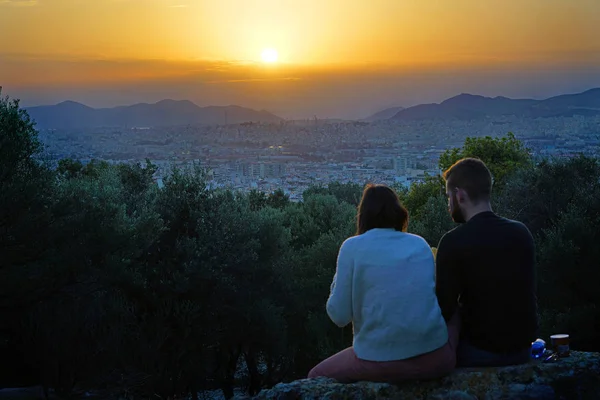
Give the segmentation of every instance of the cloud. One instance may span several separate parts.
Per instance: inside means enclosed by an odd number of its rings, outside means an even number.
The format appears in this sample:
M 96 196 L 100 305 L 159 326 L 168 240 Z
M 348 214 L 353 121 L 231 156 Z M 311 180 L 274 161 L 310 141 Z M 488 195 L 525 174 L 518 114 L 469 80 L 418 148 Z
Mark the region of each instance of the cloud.
M 199 84 L 235 83 L 240 82 L 271 82 L 296 81 L 305 78 L 313 72 L 282 65 L 275 68 L 267 68 L 261 63 L 219 60 L 199 60 L 179 61 L 157 60 L 129 60 L 90 58 L 70 56 L 65 58 L 51 55 L 4 54 L 0 58 L 0 64 L 4 65 L 0 73 L 0 81 L 10 81 L 16 84 L 31 86 L 53 84 L 51 85 L 72 84 L 94 84 L 102 82 L 112 83 L 154 80 L 155 81 L 191 80 Z
M 39 2 L 36 0 L 0 0 L 0 6 L 6 5 L 7 6 L 26 7 L 30 6 L 34 6 Z

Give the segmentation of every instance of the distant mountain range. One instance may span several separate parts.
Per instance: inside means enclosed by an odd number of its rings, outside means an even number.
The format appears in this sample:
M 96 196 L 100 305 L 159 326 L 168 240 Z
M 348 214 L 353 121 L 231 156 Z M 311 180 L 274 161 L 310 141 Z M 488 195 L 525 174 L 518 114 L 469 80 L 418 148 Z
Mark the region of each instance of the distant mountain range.
M 38 128 L 54 129 L 73 129 L 107 127 L 142 127 L 196 124 L 228 124 L 247 122 L 278 122 L 283 119 L 266 111 L 259 111 L 234 105 L 201 107 L 187 100 L 163 100 L 153 104 L 143 103 L 126 106 L 95 109 L 74 101 L 67 101 L 54 105 L 30 107 L 26 109 L 31 117 L 35 120 Z
M 364 119 L 364 121 L 371 122 L 381 120 L 385 120 L 390 118 L 397 114 L 399 111 L 404 110 L 404 107 L 391 107 L 393 108 L 388 108 L 378 112 Z
M 446 100 L 441 103 L 425 104 L 415 106 L 400 110 L 390 118 L 394 120 L 452 119 L 461 120 L 471 120 L 497 116 L 512 115 L 529 118 L 560 117 L 567 117 L 576 115 L 587 116 L 600 115 L 600 88 L 594 88 L 581 93 L 556 96 L 544 100 L 522 99 L 511 99 L 504 97 L 496 97 L 492 98 L 464 93 Z M 380 113 L 386 113 L 386 109 Z
M 54 105 L 25 108 L 37 124 L 38 128 L 76 129 L 106 127 L 142 127 L 196 124 L 230 124 L 248 122 L 279 122 L 283 119 L 267 111 L 259 111 L 234 105 L 201 107 L 187 100 L 163 100 L 153 104 L 143 103 L 126 106 L 96 109 L 77 102 L 67 101 Z M 487 97 L 464 93 L 439 103 L 423 104 L 407 108 L 397 107 L 385 109 L 362 120 L 368 122 L 383 120 L 469 120 L 512 115 L 527 118 L 585 116 L 600 116 L 600 88 L 594 88 L 581 93 L 561 95 L 542 100 L 526 99 L 512 99 L 504 97 Z

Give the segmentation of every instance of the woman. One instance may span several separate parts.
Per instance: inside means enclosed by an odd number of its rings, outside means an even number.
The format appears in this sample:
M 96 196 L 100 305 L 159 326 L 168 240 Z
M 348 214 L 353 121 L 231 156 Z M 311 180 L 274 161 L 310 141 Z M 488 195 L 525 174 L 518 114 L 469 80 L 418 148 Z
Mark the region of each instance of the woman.
M 326 376 L 345 383 L 363 380 L 394 383 L 409 379 L 431 379 L 449 374 L 455 366 L 456 360 L 455 348 L 458 341 L 458 320 L 454 317 L 447 326 L 441 314 L 435 293 L 435 271 L 434 256 L 430 247 L 422 237 L 407 233 L 408 213 L 393 190 L 383 185 L 367 185 L 358 209 L 357 222 L 357 235 L 346 240 L 339 250 L 337 266 L 326 307 L 328 315 L 336 325 L 343 327 L 352 322 L 353 326 L 353 345 L 325 360 L 311 370 L 308 377 Z

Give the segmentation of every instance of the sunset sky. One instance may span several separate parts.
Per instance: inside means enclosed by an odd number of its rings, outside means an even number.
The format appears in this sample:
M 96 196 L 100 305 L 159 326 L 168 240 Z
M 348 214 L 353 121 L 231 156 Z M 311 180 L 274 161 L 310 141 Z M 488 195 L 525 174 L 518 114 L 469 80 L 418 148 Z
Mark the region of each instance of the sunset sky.
M 111 106 L 170 98 L 191 100 L 202 106 L 232 104 L 267 109 L 286 117 L 359 117 L 389 106 L 408 106 L 422 102 L 437 102 L 460 92 L 517 97 L 542 97 L 600 86 L 600 0 L 259 0 L 0 0 L 0 84 L 5 94 L 22 99 L 24 105 L 48 104 L 70 99 L 94 106 Z M 263 63 L 260 53 L 266 48 L 276 49 L 280 60 L 271 64 Z

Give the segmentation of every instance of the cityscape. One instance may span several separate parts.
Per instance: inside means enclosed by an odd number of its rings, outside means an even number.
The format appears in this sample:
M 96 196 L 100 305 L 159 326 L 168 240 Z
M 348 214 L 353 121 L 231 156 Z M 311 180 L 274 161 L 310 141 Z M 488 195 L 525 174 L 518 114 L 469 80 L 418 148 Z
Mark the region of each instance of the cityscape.
M 595 155 L 600 153 L 600 116 L 578 116 L 534 119 L 506 116 L 501 118 L 465 121 L 405 121 L 385 120 L 372 122 L 319 120 L 283 121 L 276 123 L 244 123 L 224 125 L 197 125 L 154 127 L 68 129 L 41 129 L 39 135 L 51 159 L 72 158 L 87 162 L 93 159 L 115 162 L 143 162 L 146 158 L 159 167 L 155 177 L 157 185 L 161 186 L 163 176 L 175 165 L 181 166 L 194 163 L 207 170 L 209 182 L 213 187 L 225 187 L 245 191 L 255 189 L 267 192 L 281 189 L 293 200 L 301 200 L 302 193 L 310 185 L 325 185 L 331 181 L 364 183 L 373 182 L 410 186 L 411 182 L 439 173 L 437 166 L 439 155 L 449 148 L 461 146 L 466 137 L 499 137 L 511 132 L 529 148 L 534 156 L 567 157 L 577 154 Z

